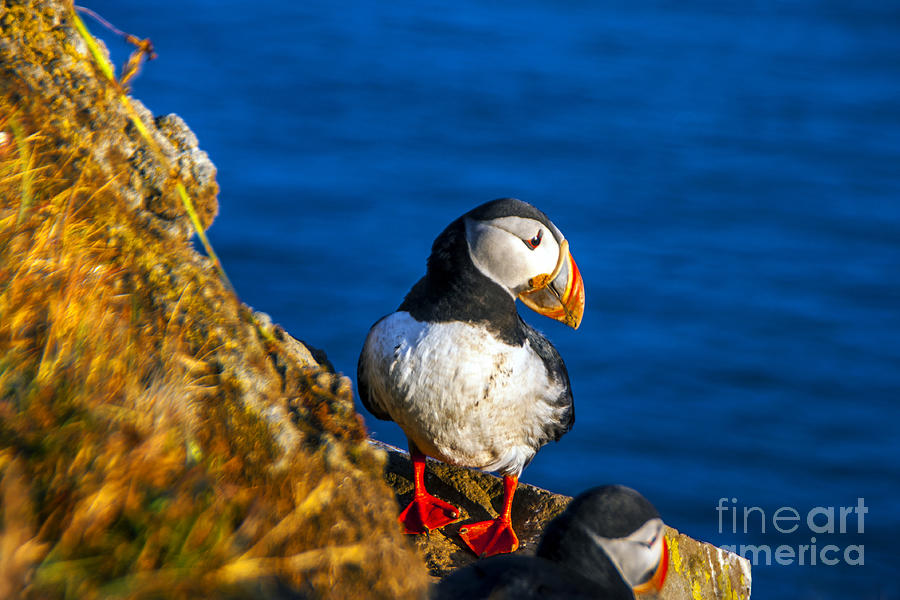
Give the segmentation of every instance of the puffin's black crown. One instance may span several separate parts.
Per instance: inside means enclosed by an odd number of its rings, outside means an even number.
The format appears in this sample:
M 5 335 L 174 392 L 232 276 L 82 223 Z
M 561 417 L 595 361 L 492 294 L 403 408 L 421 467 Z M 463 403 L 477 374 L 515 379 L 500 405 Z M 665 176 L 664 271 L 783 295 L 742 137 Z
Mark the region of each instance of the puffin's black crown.
M 485 203 L 471 210 L 463 216 L 476 220 L 485 221 L 493 219 L 511 216 L 534 219 L 549 226 L 550 222 L 547 216 L 541 211 L 532 205 L 519 199 L 511 198 L 500 198 Z
M 587 575 L 600 566 L 605 570 L 611 564 L 603 549 L 596 541 L 596 536 L 611 539 L 626 537 L 634 532 L 649 520 L 660 516 L 654 506 L 636 490 L 620 485 L 606 485 L 588 490 L 574 499 L 562 514 L 549 523 L 536 552 L 538 556 L 561 563 Z
M 612 539 L 626 537 L 638 529 L 648 520 L 661 517 L 655 507 L 642 495 L 634 489 L 620 485 L 606 485 L 590 489 L 574 499 L 565 512 L 572 512 L 572 523 L 589 528 L 599 536 Z

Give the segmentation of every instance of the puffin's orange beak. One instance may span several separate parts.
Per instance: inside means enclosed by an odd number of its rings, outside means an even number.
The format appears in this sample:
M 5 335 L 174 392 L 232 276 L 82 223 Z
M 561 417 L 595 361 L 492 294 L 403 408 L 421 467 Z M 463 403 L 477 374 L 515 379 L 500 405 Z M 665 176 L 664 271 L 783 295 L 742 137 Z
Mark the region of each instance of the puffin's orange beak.
M 583 281 L 577 266 L 568 249 L 568 244 L 564 241 L 560 248 L 560 257 L 553 274 L 540 275 L 532 280 L 532 289 L 519 294 L 519 299 L 527 306 L 538 313 L 566 324 L 574 329 L 578 328 L 582 319 L 585 299 Z
M 664 584 L 668 568 L 668 548 L 666 539 L 663 537 L 663 545 L 660 563 L 651 579 L 633 588 L 635 595 L 650 594 L 656 594 L 660 592 Z

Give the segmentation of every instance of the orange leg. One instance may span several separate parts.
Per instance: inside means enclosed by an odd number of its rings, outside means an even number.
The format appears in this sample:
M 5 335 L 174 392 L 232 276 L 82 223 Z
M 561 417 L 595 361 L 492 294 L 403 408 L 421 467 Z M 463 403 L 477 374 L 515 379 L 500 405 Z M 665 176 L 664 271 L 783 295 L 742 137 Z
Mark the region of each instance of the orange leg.
M 410 440 L 409 447 L 414 473 L 414 491 L 412 501 L 399 515 L 398 520 L 404 527 L 404 532 L 408 534 L 419 534 L 460 520 L 460 512 L 458 508 L 429 494 L 425 489 L 424 476 L 426 458 Z
M 513 497 L 517 486 L 518 476 L 504 476 L 504 504 L 502 513 L 496 520 L 480 522 L 464 526 L 460 530 L 460 536 L 467 545 L 480 557 L 491 556 L 497 554 L 513 552 L 518 548 L 519 542 L 511 524 L 511 510 Z

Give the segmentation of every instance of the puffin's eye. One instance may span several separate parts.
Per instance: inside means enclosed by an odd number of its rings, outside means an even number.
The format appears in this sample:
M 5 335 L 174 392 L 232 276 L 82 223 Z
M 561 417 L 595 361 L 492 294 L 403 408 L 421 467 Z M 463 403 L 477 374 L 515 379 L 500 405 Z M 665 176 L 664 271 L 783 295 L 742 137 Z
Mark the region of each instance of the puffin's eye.
M 525 244 L 532 250 L 536 248 L 536 247 L 540 245 L 543 233 L 542 228 L 532 239 L 528 240 L 524 240 Z

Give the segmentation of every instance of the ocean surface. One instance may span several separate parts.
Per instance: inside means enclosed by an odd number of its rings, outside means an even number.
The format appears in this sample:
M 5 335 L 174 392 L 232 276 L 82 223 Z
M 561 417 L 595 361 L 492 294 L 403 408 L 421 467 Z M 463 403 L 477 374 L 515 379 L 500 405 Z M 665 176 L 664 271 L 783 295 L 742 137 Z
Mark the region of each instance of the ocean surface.
M 155 114 L 177 113 L 187 121 L 218 168 L 220 214 L 209 235 L 242 299 L 306 342 L 326 350 L 337 368 L 355 380 L 357 356 L 370 324 L 396 307 L 424 269 L 431 242 L 446 224 L 475 205 L 502 196 L 520 197 L 544 210 L 566 235 L 587 287 L 583 326 L 576 332 L 521 307 L 522 316 L 552 339 L 567 363 L 576 399 L 577 425 L 560 442 L 543 448 L 522 480 L 571 495 L 594 485 L 615 482 L 633 486 L 654 502 L 669 525 L 715 544 L 752 545 L 754 599 L 898 599 L 897 539 L 900 531 L 900 2 L 711 2 L 601 3 L 581 1 L 474 2 L 174 1 L 83 1 L 122 29 L 153 41 L 160 57 L 144 67 L 132 90 Z M 402 447 L 406 440 L 397 426 L 365 416 L 373 436 Z M 87 18 L 121 65 L 130 49 Z

